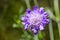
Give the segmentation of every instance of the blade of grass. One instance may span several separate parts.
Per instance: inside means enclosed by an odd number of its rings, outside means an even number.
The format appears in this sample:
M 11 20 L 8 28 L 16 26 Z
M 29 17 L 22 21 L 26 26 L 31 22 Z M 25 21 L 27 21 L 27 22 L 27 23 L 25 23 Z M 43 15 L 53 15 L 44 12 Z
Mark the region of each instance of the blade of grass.
M 60 19 L 59 8 L 58 0 L 54 0 L 54 6 L 56 17 L 57 24 L 58 26 L 59 36 L 59 40 L 60 38 Z
M 30 5 L 30 4 L 29 0 L 25 0 L 27 7 L 27 8 L 31 8 Z
M 50 20 L 49 27 L 50 39 L 50 40 L 54 40 L 54 36 L 53 32 L 52 23 L 51 19 L 55 21 L 56 21 L 55 17 L 50 9 L 48 7 L 47 11 L 49 14 Z
M 58 0 L 54 0 L 54 7 L 55 13 L 58 18 L 59 15 L 59 11 Z
M 38 6 L 37 0 L 33 0 L 35 5 Z
M 53 30 L 52 25 L 52 21 L 50 19 L 49 27 L 50 39 L 50 40 L 54 40 Z
M 60 21 L 58 22 L 57 22 L 59 34 L 59 40 L 60 38 Z

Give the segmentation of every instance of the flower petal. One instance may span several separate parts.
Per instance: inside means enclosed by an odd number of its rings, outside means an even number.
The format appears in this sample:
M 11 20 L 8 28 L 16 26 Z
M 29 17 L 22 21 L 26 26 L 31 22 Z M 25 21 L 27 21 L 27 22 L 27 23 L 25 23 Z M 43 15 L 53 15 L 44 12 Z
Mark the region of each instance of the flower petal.
M 26 25 L 24 24 L 26 23 L 22 22 L 23 25 Z
M 27 10 L 27 13 L 30 13 L 31 11 L 31 9 L 29 7 Z
M 39 32 L 35 29 L 32 29 L 33 33 L 36 34 Z
M 27 30 L 29 28 L 28 24 L 26 24 L 24 29 Z
M 44 19 L 44 22 L 42 23 L 49 23 L 49 19 Z
M 43 14 L 44 12 L 44 8 L 42 6 L 40 9 L 40 13 Z
M 36 6 L 34 6 L 33 9 L 35 10 L 40 9 Z
M 46 13 L 45 11 L 43 14 L 44 17 L 47 17 L 48 15 L 47 11 Z
M 21 17 L 21 20 L 24 20 L 25 18 L 26 17 Z
M 45 30 L 44 29 L 43 25 L 40 25 L 39 29 L 41 30 Z

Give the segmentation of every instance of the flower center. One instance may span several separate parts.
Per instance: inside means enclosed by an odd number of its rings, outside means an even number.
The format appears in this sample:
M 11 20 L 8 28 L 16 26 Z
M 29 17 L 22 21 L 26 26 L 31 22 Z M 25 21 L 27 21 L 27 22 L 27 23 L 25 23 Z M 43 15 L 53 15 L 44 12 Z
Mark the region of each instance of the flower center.
M 40 14 L 35 14 L 31 15 L 31 17 L 29 18 L 29 22 L 34 25 L 36 25 L 40 23 L 41 22 L 41 18 Z

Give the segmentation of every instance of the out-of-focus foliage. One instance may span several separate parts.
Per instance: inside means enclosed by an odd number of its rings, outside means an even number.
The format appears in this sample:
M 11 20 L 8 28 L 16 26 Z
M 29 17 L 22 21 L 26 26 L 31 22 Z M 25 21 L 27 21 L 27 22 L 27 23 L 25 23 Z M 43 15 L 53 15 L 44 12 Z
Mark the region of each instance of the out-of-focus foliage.
M 55 6 L 53 6 L 54 5 L 54 1 L 56 1 L 56 0 L 0 0 L 0 40 L 52 40 L 53 39 L 53 40 L 60 40 L 59 38 L 59 29 L 60 29 L 60 14 L 59 14 L 59 11 L 57 11 L 60 8 L 59 4 L 57 5 L 57 6 L 55 5 Z M 28 31 L 27 32 L 24 30 L 24 25 L 23 26 L 21 22 L 22 22 L 21 17 L 25 14 L 25 11 L 26 11 L 27 7 L 30 7 L 32 9 L 32 8 L 34 5 L 37 5 L 38 7 L 44 7 L 46 10 L 49 13 L 50 19 L 52 22 L 50 25 L 52 24 L 52 26 L 49 26 L 48 23 L 47 26 L 45 27 L 45 30 L 39 32 L 38 35 L 34 35 L 30 30 Z M 58 16 L 56 15 L 58 13 L 59 15 Z M 60 0 L 59 0 L 59 3 L 60 3 Z M 59 7 L 57 8 L 58 5 Z M 56 8 L 57 10 L 54 9 Z M 57 3 L 55 2 L 57 4 Z M 55 6 L 56 6 L 56 7 Z M 56 11 L 57 11 L 57 12 Z M 56 13 L 56 14 L 55 14 Z M 52 36 L 53 36 L 53 37 Z

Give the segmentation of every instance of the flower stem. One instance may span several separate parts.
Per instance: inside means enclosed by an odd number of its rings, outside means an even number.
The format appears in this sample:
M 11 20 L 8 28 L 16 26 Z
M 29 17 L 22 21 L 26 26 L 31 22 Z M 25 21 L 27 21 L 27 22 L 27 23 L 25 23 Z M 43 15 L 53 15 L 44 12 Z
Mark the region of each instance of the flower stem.
M 31 8 L 30 5 L 29 0 L 25 0 L 27 7 L 27 8 Z
M 52 25 L 52 21 L 50 20 L 49 28 L 50 36 L 50 40 L 54 40 L 53 30 Z
M 59 40 L 60 38 L 60 21 L 58 22 L 57 22 L 59 34 Z
M 37 0 L 33 0 L 35 5 L 38 6 Z
M 54 8 L 56 16 L 59 16 L 59 11 L 58 0 L 54 0 Z
M 38 35 L 34 35 L 34 40 L 38 40 Z
M 59 11 L 58 0 L 54 0 L 54 6 L 56 17 L 56 19 L 58 27 L 59 35 L 59 40 L 60 38 L 60 16 Z

